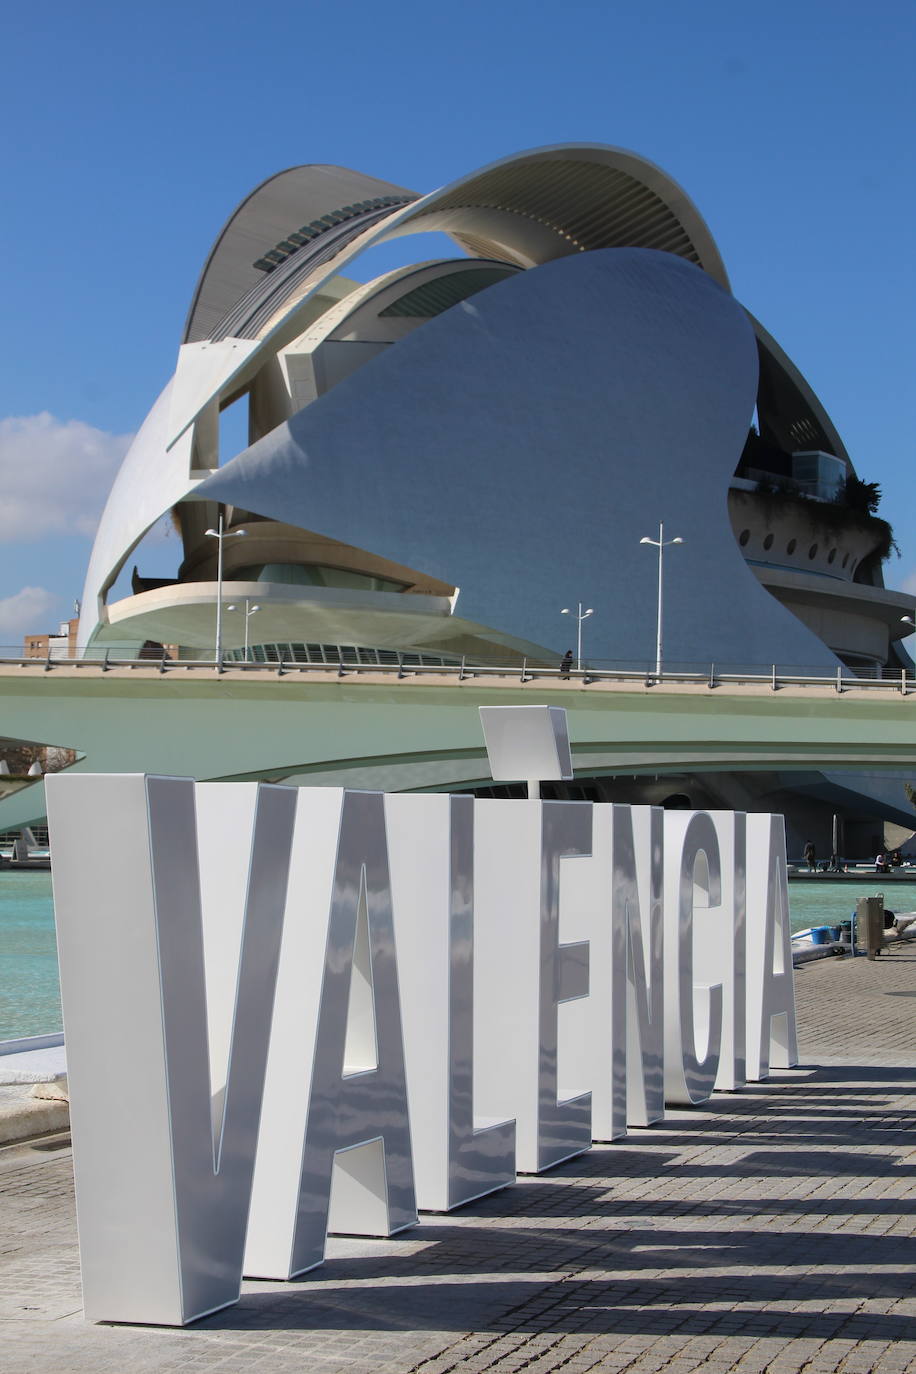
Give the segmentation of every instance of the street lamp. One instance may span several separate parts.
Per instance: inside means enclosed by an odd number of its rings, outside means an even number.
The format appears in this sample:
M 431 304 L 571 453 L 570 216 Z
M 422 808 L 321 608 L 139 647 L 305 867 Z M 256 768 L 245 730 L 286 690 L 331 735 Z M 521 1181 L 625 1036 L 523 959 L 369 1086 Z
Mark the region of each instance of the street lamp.
M 251 616 L 260 610 L 260 605 L 251 606 L 247 598 L 244 607 L 245 621 L 244 644 L 244 660 L 246 663 L 249 659 L 249 621 Z M 227 606 L 227 611 L 234 611 L 239 608 L 234 604 Z
M 594 612 L 592 608 L 586 609 L 583 613 L 582 603 L 579 601 L 577 612 L 572 612 L 570 608 L 564 608 L 560 614 L 575 614 L 577 622 L 577 671 L 581 671 L 582 665 L 582 624 L 584 620 L 591 616 Z
M 664 537 L 664 525 L 660 521 L 658 540 L 645 536 L 638 542 L 658 547 L 658 578 L 656 663 L 655 674 L 657 678 L 661 677 L 663 656 L 662 647 L 663 601 L 663 550 L 667 545 L 683 544 L 682 537 L 676 537 L 666 541 Z
M 217 670 L 222 666 L 222 600 L 223 578 L 223 546 L 226 538 L 243 536 L 248 532 L 244 530 L 224 532 L 224 514 L 220 511 L 217 530 L 209 529 L 205 531 L 206 535 L 218 539 L 218 549 L 216 625 L 215 660 Z

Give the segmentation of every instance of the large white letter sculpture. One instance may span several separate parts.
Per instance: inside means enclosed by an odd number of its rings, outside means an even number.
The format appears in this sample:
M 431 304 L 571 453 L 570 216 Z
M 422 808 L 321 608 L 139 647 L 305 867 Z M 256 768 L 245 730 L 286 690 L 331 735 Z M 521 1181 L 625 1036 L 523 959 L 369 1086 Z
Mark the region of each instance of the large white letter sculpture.
M 746 815 L 740 812 L 710 811 L 709 816 L 716 830 L 720 859 L 721 907 L 716 919 L 706 917 L 694 923 L 694 966 L 701 982 L 721 984 L 723 991 L 720 1061 L 714 1087 L 719 1090 L 736 1090 L 745 1082 L 746 1059 Z
M 664 1084 L 663 1047 L 665 991 L 663 971 L 663 813 L 657 808 L 614 806 L 614 864 L 613 883 L 614 921 L 623 929 L 618 941 L 625 949 L 627 989 L 627 1050 L 627 1125 L 646 1126 L 664 1116 Z
M 586 942 L 561 940 L 565 875 L 568 865 L 591 854 L 592 808 L 589 804 L 528 801 L 508 802 L 484 800 L 476 803 L 476 942 L 478 961 L 476 987 L 479 1034 L 475 1038 L 475 1078 L 482 1115 L 497 1119 L 508 1115 L 516 1118 L 518 1171 L 536 1173 L 591 1147 L 590 1097 L 580 1084 L 565 1085 L 561 1078 L 563 1068 L 580 1069 L 572 1054 L 560 1065 L 558 1052 L 560 1003 L 587 996 L 589 983 L 589 950 Z
M 416 1221 L 395 936 L 388 867 L 384 798 L 377 794 L 301 788 L 296 823 L 296 848 L 290 877 L 283 964 L 279 985 L 245 1267 L 250 1276 L 288 1278 L 322 1263 L 327 1232 L 390 1235 Z
M 767 1077 L 770 1067 L 785 1068 L 795 1065 L 798 1061 L 789 915 L 784 818 L 778 815 L 747 815 L 747 963 L 754 976 L 747 979 L 747 1079 L 760 1080 Z
M 625 1136 L 628 1124 L 645 1126 L 664 1115 L 663 1048 L 662 812 L 654 808 L 599 804 L 594 806 L 592 881 L 598 885 L 586 906 L 590 952 L 589 1020 L 586 1051 L 592 1097 L 592 1139 L 607 1142 Z
M 386 1236 L 414 1223 L 419 1206 L 442 1212 L 561 1161 L 663 1116 L 664 1103 L 693 1104 L 797 1060 L 783 818 L 598 804 L 412 796 L 80 774 L 48 778 L 48 796 L 85 1308 L 88 1319 L 181 1325 L 237 1300 L 241 1276 L 287 1278 L 322 1263 L 327 1232 Z M 126 1109 L 118 1085 L 141 1085 Z
M 296 793 L 291 789 L 246 783 L 198 787 L 188 780 L 84 775 L 48 781 L 48 817 L 54 840 L 54 895 L 69 1076 L 84 1305 L 87 1319 L 180 1325 L 237 1301 L 281 933 Z M 227 1046 L 222 1078 L 211 1079 L 200 879 L 212 898 L 223 899 L 227 939 L 235 928 L 239 957 L 232 975 L 228 1019 L 225 983 L 213 988 L 214 1040 Z M 241 888 L 229 889 L 214 866 L 198 869 L 198 820 L 201 832 L 230 823 L 247 869 Z
M 399 974 L 406 1049 L 407 1080 L 418 1206 L 426 1210 L 446 1211 L 515 1181 L 515 1122 L 484 1120 L 475 1109 L 474 1042 L 475 917 L 474 912 L 474 798 L 398 794 L 386 796 L 392 889 L 398 935 Z
M 715 908 L 721 905 L 721 875 L 718 837 L 709 814 L 674 811 L 665 815 L 665 846 L 671 860 L 667 866 L 665 902 L 666 937 L 665 1088 L 666 1101 L 673 1104 L 695 1104 L 705 1101 L 713 1090 L 718 1069 L 721 1042 L 723 994 L 722 984 L 694 984 L 694 927 L 698 908 Z M 730 944 L 727 928 L 720 933 L 725 943 Z

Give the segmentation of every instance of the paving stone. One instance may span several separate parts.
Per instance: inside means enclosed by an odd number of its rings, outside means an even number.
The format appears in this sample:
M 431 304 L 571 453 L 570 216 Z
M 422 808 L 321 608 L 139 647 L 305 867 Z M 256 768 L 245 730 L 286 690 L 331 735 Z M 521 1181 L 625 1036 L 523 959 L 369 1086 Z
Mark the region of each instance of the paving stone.
M 87 1325 L 81 1315 L 70 1152 L 59 1140 L 0 1150 L 0 1307 L 3 1374 L 188 1374 L 198 1371 L 322 1374 L 544 1374 L 548 1371 L 614 1374 L 916 1374 L 916 1017 L 916 945 L 902 944 L 877 960 L 823 960 L 796 971 L 803 1066 L 672 1117 L 448 1216 L 426 1217 L 415 1230 L 389 1242 L 333 1239 L 326 1266 L 291 1284 L 245 1282 L 241 1304 L 182 1331 Z

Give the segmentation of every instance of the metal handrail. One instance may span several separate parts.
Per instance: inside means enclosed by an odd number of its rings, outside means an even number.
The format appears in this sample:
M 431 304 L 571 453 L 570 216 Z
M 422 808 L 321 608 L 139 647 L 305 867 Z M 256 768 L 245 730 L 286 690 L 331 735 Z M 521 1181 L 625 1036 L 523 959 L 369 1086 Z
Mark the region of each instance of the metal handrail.
M 916 693 L 916 677 L 903 670 L 888 677 L 845 676 L 839 667 L 835 673 L 822 675 L 780 670 L 775 663 L 758 672 L 728 672 L 713 664 L 696 671 L 666 668 L 662 674 L 656 674 L 651 667 L 631 668 L 604 668 L 588 665 L 580 669 L 532 665 L 527 659 L 521 664 L 468 663 L 466 658 L 455 664 L 432 664 L 408 661 L 415 655 L 398 654 L 392 663 L 369 663 L 348 660 L 340 653 L 336 661 L 323 663 L 301 662 L 285 658 L 267 662 L 224 660 L 218 666 L 212 657 L 198 660 L 159 658 L 114 658 L 107 648 L 102 658 L 68 658 L 0 656 L 0 665 L 37 669 L 45 674 L 63 668 L 110 673 L 120 669 L 146 668 L 159 676 L 191 670 L 210 670 L 221 675 L 236 672 L 266 673 L 278 677 L 330 674 L 334 676 L 380 674 L 403 682 L 429 675 L 453 677 L 460 682 L 483 678 L 510 678 L 521 684 L 560 681 L 587 687 L 595 683 L 614 682 L 637 684 L 647 689 L 667 684 L 703 686 L 709 691 L 728 685 L 766 687 L 773 691 L 786 687 L 811 687 L 829 689 L 839 694 L 851 691 L 894 691 L 904 696 Z

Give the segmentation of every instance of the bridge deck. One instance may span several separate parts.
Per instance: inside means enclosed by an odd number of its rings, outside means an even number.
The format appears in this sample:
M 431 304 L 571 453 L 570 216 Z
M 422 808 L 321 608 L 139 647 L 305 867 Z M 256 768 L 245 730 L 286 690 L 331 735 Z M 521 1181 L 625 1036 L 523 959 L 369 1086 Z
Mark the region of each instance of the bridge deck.
M 397 672 L 366 668 L 340 676 L 336 669 L 256 669 L 241 664 L 218 674 L 212 665 L 180 665 L 161 672 L 157 663 L 109 667 L 31 661 L 28 665 L 0 664 L 0 727 L 7 738 L 71 747 L 80 755 L 79 769 L 168 773 L 199 778 L 265 778 L 317 785 L 345 785 L 387 790 L 438 789 L 487 783 L 489 776 L 477 706 L 547 702 L 568 708 L 574 766 L 580 775 L 779 770 L 916 770 L 916 695 L 885 684 L 851 682 L 840 692 L 832 682 L 732 682 L 713 687 L 702 681 L 603 678 L 587 682 L 550 673 L 522 678 L 518 668 L 462 676 L 456 671 Z M 0 800 L 0 831 L 38 818 L 44 810 L 41 784 Z

